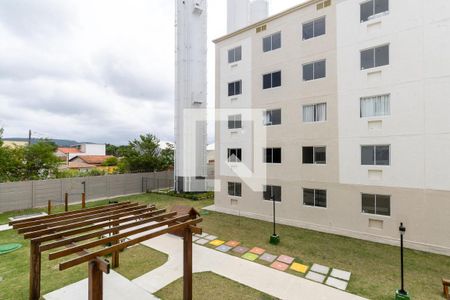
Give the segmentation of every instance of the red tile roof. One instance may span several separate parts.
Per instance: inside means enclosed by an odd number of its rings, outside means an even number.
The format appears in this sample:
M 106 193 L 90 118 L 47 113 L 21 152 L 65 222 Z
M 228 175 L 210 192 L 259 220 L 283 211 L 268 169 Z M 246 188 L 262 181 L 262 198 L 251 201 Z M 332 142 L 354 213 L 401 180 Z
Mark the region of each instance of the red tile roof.
M 81 153 L 81 151 L 80 150 L 76 148 L 61 147 L 57 149 L 59 150 L 57 151 L 59 151 L 65 154 L 74 153 Z
M 85 163 L 93 165 L 100 165 L 107 159 L 112 157 L 114 156 L 108 155 L 81 155 L 71 159 L 79 158 L 85 162 Z

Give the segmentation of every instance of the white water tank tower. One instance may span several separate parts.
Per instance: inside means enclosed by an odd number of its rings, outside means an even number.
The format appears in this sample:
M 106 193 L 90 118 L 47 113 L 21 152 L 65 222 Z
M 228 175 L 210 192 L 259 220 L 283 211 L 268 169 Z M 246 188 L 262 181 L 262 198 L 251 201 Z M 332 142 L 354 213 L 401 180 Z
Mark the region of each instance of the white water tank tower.
M 269 5 L 267 0 L 253 0 L 250 4 L 250 13 L 249 24 L 253 24 L 259 21 L 267 18 L 269 14 Z
M 206 153 L 207 141 L 207 115 L 206 111 L 207 103 L 207 0 L 176 0 L 176 22 L 175 26 L 176 34 L 175 101 L 175 190 L 179 192 L 197 192 L 206 191 L 207 161 Z

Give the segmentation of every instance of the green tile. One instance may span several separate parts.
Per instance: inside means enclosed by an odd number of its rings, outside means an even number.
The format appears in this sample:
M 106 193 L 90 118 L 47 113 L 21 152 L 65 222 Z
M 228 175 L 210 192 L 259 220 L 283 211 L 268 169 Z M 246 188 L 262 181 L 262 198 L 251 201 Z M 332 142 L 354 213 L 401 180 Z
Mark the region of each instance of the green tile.
M 259 256 L 255 254 L 248 252 L 249 253 L 245 253 L 242 257 L 242 258 L 252 261 L 256 260 Z

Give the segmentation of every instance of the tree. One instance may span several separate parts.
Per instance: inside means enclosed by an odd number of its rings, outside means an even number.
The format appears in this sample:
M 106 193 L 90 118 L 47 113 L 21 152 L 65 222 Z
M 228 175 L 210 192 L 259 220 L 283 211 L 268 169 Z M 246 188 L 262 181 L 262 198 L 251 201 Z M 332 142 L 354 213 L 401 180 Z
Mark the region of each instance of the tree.
M 118 162 L 118 161 L 117 157 L 113 156 L 114 157 L 110 157 L 105 160 L 102 164 L 102 166 L 117 166 Z
M 169 143 L 166 143 L 166 148 L 161 150 L 160 157 L 161 164 L 160 166 L 160 170 L 166 170 L 172 168 L 174 165 L 174 145 Z
M 57 148 L 56 144 L 48 140 L 41 140 L 36 143 L 28 146 L 24 148 L 24 158 L 26 179 L 30 180 L 39 179 L 46 179 L 56 174 L 58 169 L 58 167 L 61 162 L 55 154 Z

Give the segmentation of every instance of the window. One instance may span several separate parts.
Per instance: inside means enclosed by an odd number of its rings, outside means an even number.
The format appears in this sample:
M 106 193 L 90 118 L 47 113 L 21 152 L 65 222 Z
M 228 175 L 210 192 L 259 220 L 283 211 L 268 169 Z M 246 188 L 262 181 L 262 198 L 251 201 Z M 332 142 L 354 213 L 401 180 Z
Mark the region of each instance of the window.
M 281 86 L 281 71 L 276 71 L 278 72 L 274 72 L 266 74 L 263 75 L 263 89 L 267 89 L 276 87 Z
M 281 186 L 277 186 L 267 185 L 263 187 L 265 188 L 264 189 L 263 196 L 264 200 L 268 200 L 272 201 L 272 199 L 277 202 L 281 202 Z
M 326 33 L 326 27 L 325 16 L 320 18 L 303 24 L 303 40 L 306 40 L 315 37 L 323 35 Z
M 240 114 L 238 115 L 232 115 L 228 116 L 228 129 L 237 129 L 242 128 L 242 123 L 241 116 Z
M 383 195 L 363 194 L 362 195 L 362 211 L 363 213 L 380 215 L 386 216 L 390 216 L 390 196 Z
M 366 117 L 383 116 L 390 115 L 390 95 L 389 94 L 385 95 L 367 97 L 360 98 L 360 117 Z
M 263 154 L 265 163 L 281 163 L 281 148 L 267 148 L 263 149 L 264 153 Z
M 326 164 L 326 147 L 303 147 L 302 152 L 303 160 L 303 164 Z
M 308 81 L 323 78 L 326 76 L 326 60 L 323 60 L 319 61 L 306 64 L 303 65 L 303 79 L 304 81 Z
M 228 162 L 241 162 L 242 158 L 242 150 L 239 148 L 228 148 L 227 154 Z
M 363 70 L 381 66 L 388 65 L 389 65 L 389 45 L 383 45 L 385 46 L 381 46 L 361 51 L 361 70 Z
M 389 10 L 389 0 L 369 0 L 371 1 L 364 2 L 360 4 L 360 21 L 363 22 L 367 21 L 377 16 L 382 13 L 388 12 Z
M 242 58 L 242 47 L 241 46 L 228 50 L 228 61 L 229 63 L 233 63 L 241 60 Z
M 281 48 L 281 32 L 278 32 L 263 38 L 263 52 L 268 52 L 276 49 Z
M 263 124 L 266 126 L 278 125 L 281 124 L 281 109 L 276 109 L 272 110 L 268 110 L 263 113 Z
M 228 195 L 233 196 L 241 197 L 242 193 L 242 187 L 241 183 L 233 182 L 228 182 Z
M 390 165 L 390 146 L 388 145 L 369 145 L 367 146 L 361 146 L 361 164 L 364 165 Z
M 319 104 L 307 105 L 303 106 L 303 122 L 319 122 L 326 121 L 327 117 L 327 104 L 325 103 L 321 103 Z
M 242 93 L 241 84 L 242 86 L 242 81 L 236 81 L 228 84 L 228 96 L 232 96 L 241 94 Z
M 303 204 L 307 206 L 321 207 L 326 208 L 327 206 L 327 194 L 326 190 L 310 189 L 303 189 Z

